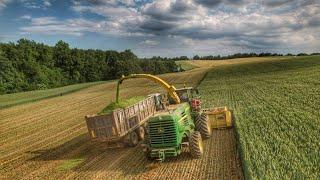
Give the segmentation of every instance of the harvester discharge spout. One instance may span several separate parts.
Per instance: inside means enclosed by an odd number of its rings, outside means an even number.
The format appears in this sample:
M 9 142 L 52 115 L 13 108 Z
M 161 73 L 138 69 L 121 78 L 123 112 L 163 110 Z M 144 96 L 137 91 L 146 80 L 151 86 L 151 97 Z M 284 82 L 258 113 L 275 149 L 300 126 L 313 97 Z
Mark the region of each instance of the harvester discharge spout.
M 117 85 L 116 100 L 117 104 L 119 100 L 120 83 L 121 85 L 123 81 L 127 79 L 134 78 L 144 78 L 152 81 L 161 85 L 168 93 L 173 99 L 176 104 L 180 104 L 180 99 L 177 93 L 176 92 L 176 88 L 172 85 L 170 85 L 166 82 L 160 78 L 156 76 L 154 76 L 150 74 L 131 74 L 127 76 L 122 76 L 119 80 Z

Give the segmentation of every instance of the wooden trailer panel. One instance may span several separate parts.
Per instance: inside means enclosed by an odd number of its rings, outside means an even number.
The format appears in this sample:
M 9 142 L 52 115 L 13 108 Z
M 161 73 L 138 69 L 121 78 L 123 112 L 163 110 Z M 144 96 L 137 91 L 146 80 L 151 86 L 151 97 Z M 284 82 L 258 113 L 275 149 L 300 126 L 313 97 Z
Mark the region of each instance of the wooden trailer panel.
M 145 123 L 150 116 L 154 115 L 156 109 L 154 96 L 149 96 L 149 97 L 133 105 L 127 107 L 123 109 L 115 109 L 112 113 L 104 115 L 97 115 L 85 116 L 89 134 L 91 138 L 95 140 L 104 141 L 116 141 L 120 139 L 141 125 Z
M 116 126 L 115 125 L 113 119 L 113 114 L 106 114 L 108 115 L 94 116 L 87 116 L 86 119 L 88 130 L 91 137 L 92 138 L 96 139 L 96 138 L 100 139 L 104 139 L 107 137 L 114 136 L 116 133 L 116 129 L 112 127 Z

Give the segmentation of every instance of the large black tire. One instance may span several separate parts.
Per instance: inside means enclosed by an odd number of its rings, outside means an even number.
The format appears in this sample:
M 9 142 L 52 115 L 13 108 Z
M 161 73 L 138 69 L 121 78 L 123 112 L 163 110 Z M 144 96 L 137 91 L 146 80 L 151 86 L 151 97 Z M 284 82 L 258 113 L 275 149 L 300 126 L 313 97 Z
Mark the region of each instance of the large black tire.
M 137 131 L 138 138 L 141 142 L 142 141 L 145 139 L 145 128 L 143 126 L 139 126 L 141 127 L 137 128 L 136 133 Z
M 194 131 L 189 138 L 189 150 L 191 155 L 195 158 L 199 158 L 203 155 L 204 149 L 202 140 L 200 132 L 196 131 Z
M 197 132 L 198 130 L 201 134 L 203 139 L 207 139 L 211 137 L 212 132 L 211 123 L 209 119 L 207 114 L 203 113 L 199 114 L 196 117 L 195 124 Z
M 197 131 L 201 131 L 200 130 L 201 125 L 200 127 L 201 121 L 201 113 L 197 112 L 195 115 L 195 120 L 194 118 L 195 122 L 194 120 L 195 124 L 195 128 Z
M 134 131 L 130 133 L 129 136 L 129 141 L 128 145 L 132 147 L 136 146 L 138 144 L 139 140 L 137 133 Z

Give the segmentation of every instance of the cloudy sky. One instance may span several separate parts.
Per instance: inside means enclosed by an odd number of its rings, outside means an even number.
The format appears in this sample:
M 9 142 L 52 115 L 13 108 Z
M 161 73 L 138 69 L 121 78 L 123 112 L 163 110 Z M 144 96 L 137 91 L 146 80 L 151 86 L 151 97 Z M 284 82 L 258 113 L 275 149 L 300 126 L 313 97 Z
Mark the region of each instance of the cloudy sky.
M 196 54 L 203 55 L 231 54 L 241 52 L 275 52 L 279 53 L 320 52 L 320 0 L 68 0 L 0 0 L 0 42 L 16 41 L 21 38 L 26 38 L 52 45 L 59 40 L 63 40 L 67 42 L 73 47 L 83 48 L 87 49 L 92 48 L 121 50 L 130 49 L 141 57 L 157 55 L 164 56 L 178 56 L 183 55 L 192 56 Z

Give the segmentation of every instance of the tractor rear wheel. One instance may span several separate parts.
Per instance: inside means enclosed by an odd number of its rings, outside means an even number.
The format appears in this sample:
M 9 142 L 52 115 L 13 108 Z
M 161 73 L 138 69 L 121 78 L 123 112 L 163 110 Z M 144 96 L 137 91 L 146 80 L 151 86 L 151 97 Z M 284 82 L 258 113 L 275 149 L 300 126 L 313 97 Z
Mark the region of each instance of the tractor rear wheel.
M 134 131 L 130 133 L 129 136 L 129 144 L 128 145 L 132 147 L 136 146 L 137 145 L 139 141 L 137 133 Z
M 145 128 L 143 126 L 139 126 L 141 127 L 137 128 L 137 130 L 136 130 L 138 135 L 138 139 L 140 140 L 144 140 L 145 136 Z
M 198 158 L 200 158 L 203 154 L 204 149 L 203 144 L 203 143 L 200 132 L 196 131 L 194 131 L 189 138 L 189 147 L 190 153 L 193 157 Z
M 195 123 L 196 127 L 196 128 L 201 134 L 204 139 L 210 138 L 212 133 L 211 123 L 209 119 L 207 114 L 203 113 L 199 114 L 198 114 L 197 118 L 196 116 L 196 122 L 195 120 L 196 124 Z

